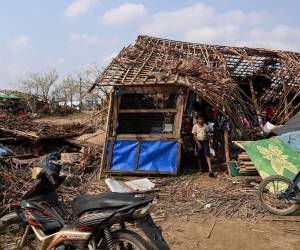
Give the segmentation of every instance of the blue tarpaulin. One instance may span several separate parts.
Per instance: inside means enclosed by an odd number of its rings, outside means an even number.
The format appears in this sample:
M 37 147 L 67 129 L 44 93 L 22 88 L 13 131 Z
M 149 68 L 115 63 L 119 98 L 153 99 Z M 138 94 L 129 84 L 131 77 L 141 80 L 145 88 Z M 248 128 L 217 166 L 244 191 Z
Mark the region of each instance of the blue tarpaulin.
M 118 171 L 136 171 L 170 172 L 177 172 L 178 147 L 178 142 L 169 140 L 170 141 L 147 141 L 125 140 L 118 140 L 114 142 L 113 152 L 111 166 L 111 170 Z M 107 151 L 109 152 L 110 147 L 108 142 L 107 147 Z M 138 152 L 138 146 L 140 143 L 140 148 Z M 140 155 L 137 158 L 137 153 Z
M 289 146 L 293 149 L 299 153 L 300 153 L 300 131 L 294 131 L 296 132 L 292 132 L 281 134 L 283 135 L 278 136 L 278 138 Z
M 147 171 L 170 172 L 176 172 L 176 164 L 178 156 L 178 146 L 176 141 L 143 141 L 141 145 L 140 152 L 139 164 L 138 169 L 140 170 Z
M 0 157 L 4 157 L 12 155 L 12 151 L 7 148 L 1 144 L 0 145 Z
M 133 171 L 135 168 L 135 162 L 138 145 L 138 141 L 129 141 L 125 140 L 123 141 L 121 140 L 114 142 L 113 155 L 111 167 L 112 170 Z

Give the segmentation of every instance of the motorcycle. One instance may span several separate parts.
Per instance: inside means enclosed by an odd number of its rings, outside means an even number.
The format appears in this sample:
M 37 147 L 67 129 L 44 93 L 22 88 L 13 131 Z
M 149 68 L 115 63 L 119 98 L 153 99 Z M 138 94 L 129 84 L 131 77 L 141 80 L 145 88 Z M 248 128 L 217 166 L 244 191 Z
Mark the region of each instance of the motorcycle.
M 66 176 L 60 176 L 60 172 L 61 166 L 59 162 L 60 156 L 60 151 L 47 156 L 33 174 L 34 183 L 22 198 L 19 210 L 6 215 L 0 218 L 0 249 L 16 249 L 67 250 L 84 249 L 93 250 L 104 249 L 113 250 L 120 249 L 124 250 L 135 249 L 145 250 L 152 249 L 166 250 L 170 249 L 163 237 L 161 231 L 155 224 L 150 214 L 154 201 L 153 196 L 143 196 L 130 193 L 117 193 L 113 192 L 109 193 L 94 195 L 83 194 L 75 198 L 72 203 L 72 210 L 71 215 L 67 219 L 65 214 L 67 214 L 65 206 L 63 202 L 59 197 L 56 190 L 65 180 Z M 128 223 L 135 224 L 138 229 L 142 230 L 148 239 L 147 241 L 137 233 L 127 228 Z
M 300 191 L 298 185 L 300 181 L 300 172 L 291 180 L 284 176 L 277 175 L 268 177 L 261 182 L 258 189 L 258 196 L 264 208 L 270 212 L 274 214 L 282 216 L 289 215 L 293 214 L 299 207 L 300 203 Z

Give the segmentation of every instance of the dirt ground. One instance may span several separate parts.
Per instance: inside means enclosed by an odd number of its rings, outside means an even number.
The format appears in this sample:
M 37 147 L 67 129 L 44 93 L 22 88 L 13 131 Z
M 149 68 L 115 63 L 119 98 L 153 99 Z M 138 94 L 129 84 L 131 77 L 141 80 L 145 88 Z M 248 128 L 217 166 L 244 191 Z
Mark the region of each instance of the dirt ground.
M 51 124 L 55 124 L 59 125 L 69 123 L 73 123 L 82 122 L 90 116 L 95 111 L 85 111 L 81 112 L 77 112 L 72 114 L 61 116 L 45 116 L 40 118 L 36 118 L 35 117 L 34 122 L 40 123 L 38 122 L 43 122 Z
M 228 249 L 232 250 L 239 249 L 251 250 L 264 249 L 264 250 L 271 249 L 300 249 L 299 225 L 300 221 L 299 218 L 289 218 L 292 220 L 299 220 L 294 222 L 276 222 L 265 219 L 259 221 L 253 220 L 248 221 L 238 220 L 229 220 L 222 218 L 214 218 L 200 215 L 189 218 L 189 220 L 171 218 L 171 214 L 170 217 L 165 221 L 161 223 L 162 230 L 166 239 L 173 250 L 216 249 Z M 208 235 L 214 223 L 216 223 L 209 238 Z
M 189 215 L 178 217 L 177 209 L 173 214 L 169 210 L 164 212 L 165 215 L 162 219 L 158 218 L 156 222 L 162 229 L 163 234 L 170 246 L 172 250 L 192 250 L 211 249 L 238 250 L 242 249 L 249 250 L 261 250 L 276 249 L 293 250 L 300 249 L 300 216 L 294 216 L 282 217 L 269 214 L 266 211 L 266 216 L 246 219 L 237 218 L 227 219 L 222 216 L 215 217 L 201 211 L 194 213 L 190 217 Z M 221 185 L 226 187 L 230 185 L 230 181 L 223 180 L 222 178 L 210 178 L 205 174 L 200 175 L 196 173 L 187 176 L 179 177 L 180 182 L 195 182 L 201 187 L 215 188 Z M 191 203 L 189 210 L 194 211 L 198 210 L 195 206 L 196 203 Z M 170 204 L 171 207 L 181 207 L 177 204 Z M 236 178 L 236 181 L 241 181 L 246 177 Z M 159 199 L 157 206 L 161 202 L 166 202 Z M 158 214 L 154 211 L 154 218 Z M 169 180 L 175 177 L 165 178 Z M 188 209 L 186 214 L 189 214 Z
M 262 218 L 250 219 L 242 219 L 238 218 L 229 220 L 221 216 L 217 217 L 211 216 L 200 211 L 193 215 L 179 218 L 174 214 L 166 214 L 165 220 L 158 222 L 162 229 L 165 237 L 173 250 L 212 249 L 228 249 L 232 250 L 239 249 L 251 250 L 258 249 L 300 249 L 300 216 L 281 217 L 272 215 L 268 215 Z M 210 178 L 203 174 L 199 176 L 197 173 L 183 178 L 186 178 L 190 181 L 196 181 L 199 186 L 215 188 L 221 185 L 226 187 L 231 182 L 218 178 Z M 192 203 L 190 210 L 198 210 L 194 207 L 196 203 Z M 243 179 L 237 179 L 238 182 Z M 207 235 L 211 232 L 210 236 Z

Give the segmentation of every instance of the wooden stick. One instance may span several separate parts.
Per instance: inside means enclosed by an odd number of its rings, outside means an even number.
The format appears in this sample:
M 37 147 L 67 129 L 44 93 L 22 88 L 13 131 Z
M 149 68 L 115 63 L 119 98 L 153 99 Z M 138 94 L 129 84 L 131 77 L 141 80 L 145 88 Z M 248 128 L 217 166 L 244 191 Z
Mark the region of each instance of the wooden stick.
M 224 130 L 224 143 L 225 155 L 227 167 L 228 167 L 228 165 L 230 161 L 229 145 L 228 132 L 227 127 L 225 127 Z
M 210 230 L 208 234 L 207 233 L 207 238 L 210 238 L 211 235 L 217 221 L 217 218 L 212 225 Z

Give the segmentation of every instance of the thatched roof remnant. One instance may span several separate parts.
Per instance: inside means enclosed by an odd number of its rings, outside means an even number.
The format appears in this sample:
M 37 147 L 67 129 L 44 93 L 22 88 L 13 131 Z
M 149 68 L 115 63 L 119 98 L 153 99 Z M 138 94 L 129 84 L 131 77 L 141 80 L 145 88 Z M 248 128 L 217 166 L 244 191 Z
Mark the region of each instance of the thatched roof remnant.
M 166 84 L 180 84 L 189 87 L 219 110 L 226 110 L 226 114 L 237 113 L 245 109 L 250 112 L 253 107 L 252 98 L 256 98 L 257 108 L 262 110 L 271 104 L 276 106 L 275 118 L 279 121 L 285 121 L 294 113 L 300 110 L 300 102 L 297 101 L 300 96 L 300 53 L 275 50 L 253 48 L 210 45 L 177 41 L 146 36 L 139 36 L 135 43 L 121 50 L 118 56 L 113 60 L 96 81 L 92 89 L 97 86 L 112 86 Z M 242 86 L 250 82 L 253 83 L 254 92 L 246 102 Z

